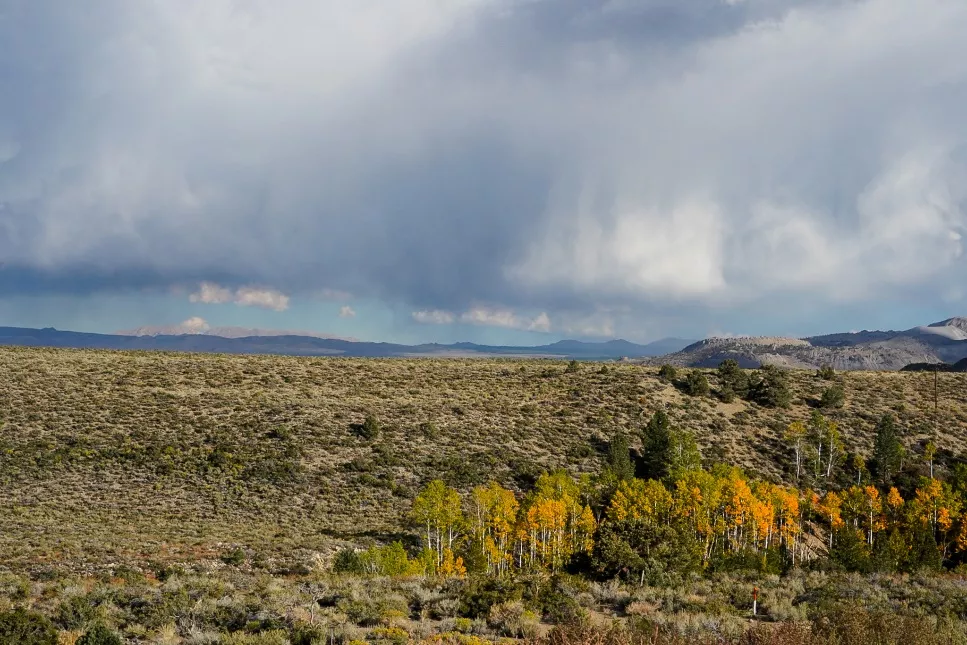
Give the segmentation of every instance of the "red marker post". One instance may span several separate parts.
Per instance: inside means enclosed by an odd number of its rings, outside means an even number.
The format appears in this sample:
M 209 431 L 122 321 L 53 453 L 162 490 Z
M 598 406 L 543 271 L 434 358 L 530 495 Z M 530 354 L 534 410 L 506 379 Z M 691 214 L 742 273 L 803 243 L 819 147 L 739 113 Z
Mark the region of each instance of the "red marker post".
M 757 613 L 758 588 L 754 586 L 753 591 L 753 606 L 752 611 L 754 617 Z

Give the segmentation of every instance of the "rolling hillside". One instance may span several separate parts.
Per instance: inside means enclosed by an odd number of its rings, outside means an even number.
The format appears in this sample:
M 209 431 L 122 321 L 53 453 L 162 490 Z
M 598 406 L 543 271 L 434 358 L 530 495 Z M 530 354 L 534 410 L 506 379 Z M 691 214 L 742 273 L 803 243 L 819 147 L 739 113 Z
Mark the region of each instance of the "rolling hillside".
M 620 431 L 635 437 L 654 410 L 666 409 L 676 425 L 694 432 L 706 460 L 741 464 L 754 473 L 777 481 L 788 476 L 790 454 L 781 437 L 790 420 L 806 418 L 828 382 L 805 370 L 789 374 L 795 399 L 789 409 L 772 409 L 739 400 L 726 404 L 713 397 L 690 397 L 658 378 L 656 368 L 630 364 L 583 364 L 572 373 L 563 361 L 343 359 L 4 348 L 0 350 L 0 504 L 0 557 L 11 569 L 37 571 L 55 567 L 84 572 L 120 562 L 177 561 L 211 558 L 237 543 L 268 557 L 304 562 L 347 541 L 353 543 L 400 534 L 411 498 L 422 484 L 437 476 L 463 490 L 492 478 L 520 490 L 543 469 L 565 467 L 576 473 L 598 470 L 609 440 Z M 846 406 L 827 413 L 841 424 L 848 449 L 869 452 L 875 420 L 887 410 L 898 415 L 910 455 L 916 455 L 933 426 L 933 374 L 853 372 L 836 375 L 846 391 Z M 967 374 L 939 374 L 940 466 L 967 449 Z M 369 416 L 381 427 L 375 439 L 361 437 L 360 425 Z

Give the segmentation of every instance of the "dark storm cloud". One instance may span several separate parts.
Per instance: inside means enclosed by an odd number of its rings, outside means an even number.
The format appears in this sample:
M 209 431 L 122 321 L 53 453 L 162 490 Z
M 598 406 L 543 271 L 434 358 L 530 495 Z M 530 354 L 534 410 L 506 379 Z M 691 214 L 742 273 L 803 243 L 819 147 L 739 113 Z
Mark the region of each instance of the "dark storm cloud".
M 0 21 L 0 284 L 2 293 L 192 287 L 205 280 L 233 288 L 256 283 L 294 296 L 332 287 L 429 312 L 466 312 L 471 320 L 517 320 L 500 308 L 546 310 L 552 319 L 599 326 L 669 308 L 735 307 L 783 291 L 822 305 L 928 288 L 937 298 L 959 302 L 967 183 L 964 161 L 967 6 L 957 0 L 834 2 L 672 0 L 510 0 L 310 2 L 291 0 L 125 2 L 92 0 L 80 6 L 7 0 Z

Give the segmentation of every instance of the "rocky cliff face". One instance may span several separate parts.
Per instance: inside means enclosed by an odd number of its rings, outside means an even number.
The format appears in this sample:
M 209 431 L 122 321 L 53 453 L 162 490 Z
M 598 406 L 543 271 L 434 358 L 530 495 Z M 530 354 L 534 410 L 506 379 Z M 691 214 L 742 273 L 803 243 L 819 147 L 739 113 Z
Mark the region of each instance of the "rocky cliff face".
M 727 358 L 736 359 L 742 367 L 756 367 L 762 364 L 772 364 L 784 367 L 814 369 L 828 364 L 839 370 L 898 370 L 912 363 L 951 363 L 967 358 L 967 318 L 953 318 L 946 321 L 904 331 L 867 331 L 837 334 L 801 339 L 777 338 L 712 338 L 689 346 L 679 352 L 670 354 L 650 362 L 654 364 L 667 363 L 681 366 L 702 367 L 714 367 Z

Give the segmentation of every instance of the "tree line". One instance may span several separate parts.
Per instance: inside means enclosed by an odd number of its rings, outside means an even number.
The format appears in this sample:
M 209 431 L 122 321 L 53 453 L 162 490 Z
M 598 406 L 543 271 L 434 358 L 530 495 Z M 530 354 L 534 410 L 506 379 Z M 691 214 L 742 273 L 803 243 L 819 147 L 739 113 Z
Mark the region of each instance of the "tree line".
M 664 576 L 742 568 L 781 573 L 795 566 L 865 571 L 902 571 L 959 566 L 967 557 L 967 468 L 958 468 L 942 479 L 934 470 L 935 443 L 928 443 L 921 457 L 929 464 L 929 476 L 899 478 L 906 455 L 896 419 L 888 413 L 879 420 L 871 459 L 848 455 L 839 425 L 816 410 L 807 421 L 792 421 L 783 435 L 790 449 L 793 483 L 787 485 L 754 478 L 738 467 L 722 464 L 705 465 L 693 435 L 675 428 L 665 412 L 655 412 L 639 433 L 640 450 L 632 451 L 630 437 L 619 434 L 611 439 L 603 468 L 597 473 L 575 477 L 562 470 L 542 474 L 531 489 L 517 492 L 492 481 L 463 495 L 438 479 L 427 484 L 414 499 L 409 520 L 420 536 L 422 551 L 410 559 L 400 543 L 351 556 L 336 569 L 449 576 L 477 573 L 500 577 L 531 570 L 566 571 L 598 577 L 624 577 L 642 582 Z M 719 367 L 728 388 L 747 394 L 754 387 L 762 397 L 784 398 L 782 377 L 774 369 L 751 379 L 731 363 Z M 389 566 L 380 565 L 382 552 L 392 553 Z

